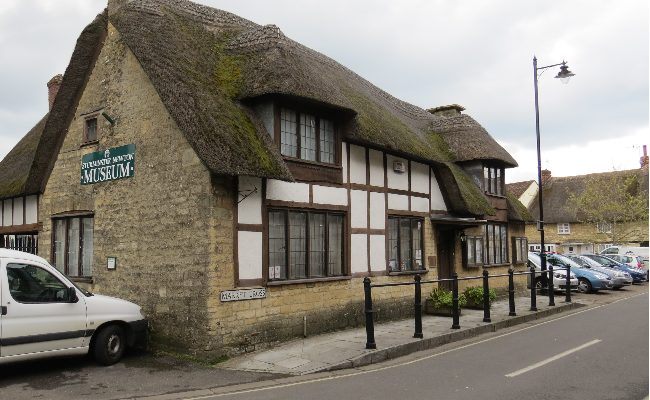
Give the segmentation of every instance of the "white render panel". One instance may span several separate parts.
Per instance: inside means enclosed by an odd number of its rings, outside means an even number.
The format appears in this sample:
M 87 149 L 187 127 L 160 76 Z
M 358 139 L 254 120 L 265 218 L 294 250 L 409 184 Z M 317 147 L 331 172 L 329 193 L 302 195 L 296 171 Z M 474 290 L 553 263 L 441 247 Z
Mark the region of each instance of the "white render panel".
M 411 211 L 418 212 L 428 212 L 430 211 L 429 204 L 429 199 L 420 197 L 411 196 Z
M 365 149 L 366 148 L 354 145 L 350 145 L 350 183 L 366 184 L 366 164 Z
M 442 210 L 446 211 L 448 210 L 445 203 L 439 186 L 436 178 L 432 170 L 431 177 L 431 210 Z
M 261 212 L 262 206 L 262 179 L 260 178 L 249 176 L 239 176 L 239 190 L 238 201 L 241 201 L 238 205 L 238 223 L 247 224 L 262 224 L 262 216 Z M 257 189 L 256 193 L 252 193 L 255 189 L 256 187 Z M 249 196 L 244 199 L 242 198 L 247 195 Z
M 263 242 L 262 232 L 256 232 L 238 231 L 238 247 L 239 279 L 259 279 L 263 278 L 262 271 L 263 260 L 262 255 L 262 240 Z
M 351 273 L 364 272 L 368 272 L 368 261 L 367 234 L 351 234 Z
M 3 216 L 3 226 L 8 226 L 12 225 L 12 216 L 13 210 L 12 199 L 6 199 L 8 200 L 4 200 Z
M 313 191 L 313 203 L 322 204 L 338 205 L 347 206 L 348 202 L 347 189 L 343 188 L 332 187 L 313 185 L 312 189 Z
M 343 178 L 343 183 L 348 183 L 348 165 L 347 150 L 347 146 L 346 142 L 342 142 L 341 157 L 342 170 Z
M 397 210 L 403 210 L 407 211 L 409 210 L 408 206 L 408 202 L 409 196 L 403 195 L 392 194 L 388 194 L 388 209 Z
M 375 150 L 370 149 L 369 152 L 370 179 L 370 185 L 374 186 L 385 187 L 384 177 L 384 173 L 383 152 Z
M 411 162 L 411 191 L 422 193 L 429 193 L 429 166 L 419 163 L 415 162 Z
M 350 194 L 351 224 L 351 228 L 367 228 L 368 220 L 367 222 L 368 212 L 368 192 L 359 190 L 351 190 Z
M 23 203 L 24 199 L 25 198 L 21 197 L 19 198 L 15 198 L 13 204 L 13 221 L 14 225 L 21 225 L 24 223 L 23 220 Z
M 370 229 L 385 229 L 386 210 L 386 206 L 385 195 L 382 193 L 370 192 Z
M 386 271 L 386 248 L 385 235 L 370 235 L 370 271 Z
M 387 155 L 387 187 L 393 189 L 408 190 L 408 160 Z M 394 169 L 394 165 L 395 161 L 404 163 L 405 169 L 405 173 L 395 172 Z
M 38 196 L 36 195 L 26 196 L 26 219 L 25 224 L 33 224 L 38 222 Z
M 309 203 L 309 184 L 303 183 L 295 183 L 269 179 L 267 182 L 267 193 L 266 198 L 273 200 L 289 201 L 305 203 Z

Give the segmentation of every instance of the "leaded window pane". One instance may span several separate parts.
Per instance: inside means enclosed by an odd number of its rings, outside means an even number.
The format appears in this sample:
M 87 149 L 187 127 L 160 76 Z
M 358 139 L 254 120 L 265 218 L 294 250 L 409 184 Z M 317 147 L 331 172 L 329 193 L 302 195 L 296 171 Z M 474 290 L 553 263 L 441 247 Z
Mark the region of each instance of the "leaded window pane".
M 502 254 L 501 262 L 503 263 L 507 263 L 508 261 L 507 240 L 507 230 L 506 226 L 501 226 L 501 256 Z
M 400 270 L 408 270 L 412 269 L 411 258 L 410 228 L 410 221 L 407 219 L 402 219 L 400 222 Z
M 312 161 L 316 161 L 316 122 L 315 117 L 307 114 L 300 114 L 301 132 L 301 159 Z
M 97 140 L 97 118 L 94 118 L 86 120 L 86 141 L 93 141 Z
M 66 228 L 66 220 L 62 219 L 57 219 L 53 221 L 54 225 L 54 266 L 61 272 L 65 274 L 65 250 Z
M 310 232 L 309 237 L 309 253 L 310 257 L 309 261 L 311 277 L 324 277 L 326 273 L 326 214 L 311 213 L 309 219 Z
M 494 264 L 495 262 L 495 255 L 494 236 L 495 238 L 494 231 L 494 227 L 493 225 L 489 225 L 487 226 L 488 236 L 488 248 L 489 264 Z
M 389 266 L 391 271 L 399 271 L 399 230 L 398 232 L 399 219 L 395 218 L 391 218 L 388 220 L 389 230 Z
M 79 276 L 79 261 L 80 239 L 80 218 L 73 218 L 69 220 L 68 231 L 68 250 L 67 254 L 68 272 L 68 276 Z
M 289 230 L 290 252 L 290 277 L 294 279 L 307 277 L 306 270 L 306 247 L 307 243 L 306 220 L 306 213 L 302 212 L 289 212 Z
M 82 253 L 81 257 L 82 263 L 82 276 L 92 276 L 93 264 L 93 247 L 94 225 L 94 218 L 82 218 L 82 247 L 81 249 Z
M 467 241 L 467 263 L 471 265 L 475 264 L 476 263 L 475 256 L 475 240 L 477 239 L 472 238 L 468 238 Z
M 476 263 L 479 264 L 483 264 L 483 239 L 481 238 L 476 238 L 476 245 L 475 243 L 476 249 Z
M 287 279 L 286 249 L 286 212 L 269 212 L 269 265 L 270 279 Z
M 324 119 L 320 119 L 320 161 L 324 163 L 335 164 L 335 145 L 334 126 L 333 121 Z
M 413 262 L 412 269 L 419 269 L 423 268 L 422 255 L 422 222 L 418 220 L 411 220 L 411 234 L 413 246 L 413 251 L 412 258 Z
M 290 157 L 297 157 L 297 128 L 296 115 L 295 111 L 289 110 L 282 108 L 281 111 L 281 154 Z
M 496 170 L 496 194 L 501 195 L 503 195 L 503 190 L 501 182 L 502 182 L 501 177 L 501 170 L 502 169 L 498 168 Z
M 341 215 L 330 215 L 329 218 L 329 276 L 342 275 L 343 273 L 343 225 L 344 217 Z

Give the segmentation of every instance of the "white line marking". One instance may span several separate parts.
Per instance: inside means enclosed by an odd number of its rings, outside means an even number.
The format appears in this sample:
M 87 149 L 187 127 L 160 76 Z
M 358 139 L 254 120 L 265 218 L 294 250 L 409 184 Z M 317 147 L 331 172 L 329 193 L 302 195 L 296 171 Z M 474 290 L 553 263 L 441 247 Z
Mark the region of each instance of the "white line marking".
M 600 340 L 594 340 L 570 350 L 564 352 L 540 362 L 506 375 L 506 377 L 513 377 L 524 373 L 541 366 L 556 360 L 570 354 L 592 345 L 602 341 Z

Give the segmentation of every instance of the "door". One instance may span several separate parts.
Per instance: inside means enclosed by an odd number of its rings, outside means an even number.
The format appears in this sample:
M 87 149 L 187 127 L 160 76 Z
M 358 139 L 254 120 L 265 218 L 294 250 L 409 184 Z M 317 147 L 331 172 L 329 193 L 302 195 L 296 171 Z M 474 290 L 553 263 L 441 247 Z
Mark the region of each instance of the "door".
M 1 284 L 0 295 L 3 315 L 0 320 L 0 356 L 4 357 L 32 353 L 75 348 L 84 346 L 86 327 L 86 306 L 82 295 L 75 304 L 68 302 L 67 286 L 54 274 L 42 266 L 31 264 L 22 260 L 3 264 L 0 272 Z
M 455 230 L 439 230 L 437 245 L 438 269 L 438 279 L 451 279 L 454 271 L 455 247 Z M 444 287 L 451 291 L 452 289 L 452 284 L 451 280 L 446 282 L 440 282 L 438 287 Z

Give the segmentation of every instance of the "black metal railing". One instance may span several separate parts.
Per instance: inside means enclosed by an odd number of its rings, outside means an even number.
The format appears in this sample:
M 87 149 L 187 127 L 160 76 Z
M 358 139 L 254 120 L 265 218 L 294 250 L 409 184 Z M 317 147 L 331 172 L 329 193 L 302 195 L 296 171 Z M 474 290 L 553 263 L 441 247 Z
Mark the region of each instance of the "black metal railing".
M 413 285 L 415 286 L 414 300 L 415 320 L 415 331 L 413 337 L 418 338 L 423 338 L 422 325 L 422 305 L 421 288 L 422 284 L 446 282 L 452 282 L 452 324 L 451 329 L 460 329 L 460 316 L 458 300 L 458 281 L 467 280 L 483 279 L 484 301 L 484 313 L 483 322 L 491 322 L 489 294 L 489 279 L 508 276 L 508 282 L 509 316 L 516 316 L 514 280 L 514 275 L 531 275 L 531 297 L 530 311 L 537 311 L 536 296 L 536 277 L 538 273 L 532 266 L 528 272 L 516 272 L 511 267 L 506 274 L 490 275 L 488 270 L 484 270 L 482 276 L 468 277 L 459 278 L 455 271 L 450 279 L 442 279 L 422 281 L 420 274 L 415 275 L 414 282 L 372 284 L 369 277 L 364 278 L 365 307 L 367 340 L 366 349 L 376 349 L 374 334 L 374 325 L 372 305 L 372 288 Z M 566 293 L 565 302 L 571 302 L 570 283 L 570 266 L 563 268 L 554 268 L 549 265 L 548 270 L 538 272 L 542 277 L 542 281 L 546 280 L 548 284 L 549 306 L 555 306 L 554 297 L 554 286 L 553 281 L 554 271 L 566 270 Z

